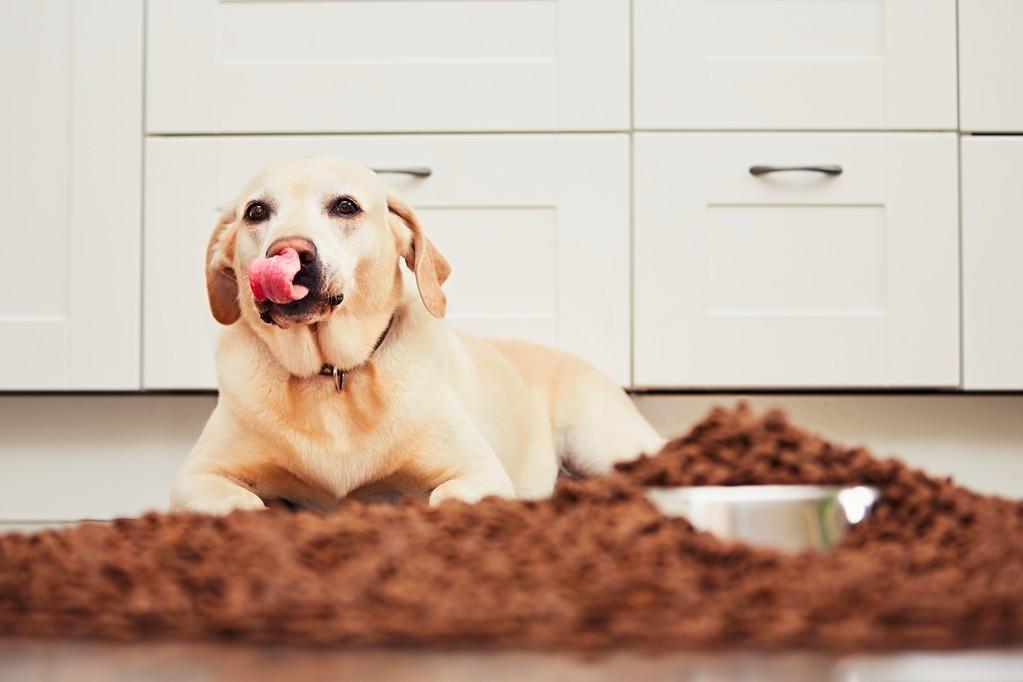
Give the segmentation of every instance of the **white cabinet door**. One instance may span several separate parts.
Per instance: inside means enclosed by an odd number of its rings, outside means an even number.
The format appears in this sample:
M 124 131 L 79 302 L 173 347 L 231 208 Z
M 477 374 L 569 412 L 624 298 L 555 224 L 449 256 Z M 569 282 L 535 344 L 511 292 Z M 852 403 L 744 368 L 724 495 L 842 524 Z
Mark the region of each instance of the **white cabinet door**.
M 648 133 L 635 136 L 635 288 L 634 383 L 639 386 L 760 387 L 950 386 L 959 384 L 958 256 L 956 138 L 954 134 L 722 134 Z M 759 165 L 840 165 L 843 173 L 782 172 L 753 176 L 750 166 Z
M 623 130 L 629 126 L 629 0 L 391 0 L 322 2 L 210 0 L 150 0 L 148 7 L 147 84 L 147 130 L 152 133 L 222 132 L 307 132 L 557 130 Z
M 1020 258 L 1023 253 L 1023 194 L 1020 187 L 1020 170 L 1023 166 L 1023 137 L 963 137 L 961 150 L 962 178 L 963 310 L 963 383 L 965 389 L 1023 390 L 1023 269 Z
M 142 101 L 142 0 L 73 0 L 42 2 L 2 0 L 0 4 L 0 40 L 6 56 L 0 69 L 0 87 L 5 103 L 0 109 L 0 239 L 4 245 L 3 266 L 0 270 L 0 346 L 0 390 L 135 389 L 139 387 L 139 327 Z
M 954 129 L 956 125 L 956 49 L 955 0 L 634 0 L 634 80 L 636 128 L 655 129 Z
M 971 131 L 1023 131 L 1023 30 L 1023 3 L 1018 0 L 959 0 L 959 50 L 961 89 L 960 109 L 963 129 Z
M 426 165 L 434 170 L 426 179 L 388 176 L 388 182 L 416 208 L 429 235 L 452 264 L 454 272 L 445 287 L 448 297 L 448 319 L 455 326 L 478 334 L 524 338 L 578 352 L 623 385 L 629 383 L 629 198 L 628 137 L 624 134 L 569 135 L 342 136 L 149 138 L 146 152 L 144 383 L 147 388 L 207 388 L 215 386 L 213 355 L 217 328 L 207 308 L 202 256 L 219 207 L 232 198 L 257 169 L 273 159 L 312 154 L 330 154 L 354 159 L 375 167 Z

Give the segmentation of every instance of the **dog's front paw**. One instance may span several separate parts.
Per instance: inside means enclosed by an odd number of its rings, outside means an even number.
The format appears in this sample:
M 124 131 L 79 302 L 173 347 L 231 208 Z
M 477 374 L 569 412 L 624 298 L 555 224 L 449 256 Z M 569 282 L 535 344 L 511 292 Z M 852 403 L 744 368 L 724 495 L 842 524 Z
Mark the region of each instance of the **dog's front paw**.
M 236 510 L 263 510 L 267 508 L 263 501 L 257 495 L 251 494 L 251 496 L 239 496 L 228 498 L 193 500 L 179 507 L 180 510 L 214 515 L 225 515 Z
M 175 511 L 184 511 L 217 515 L 225 515 L 236 510 L 254 510 L 267 508 L 261 498 L 251 491 L 233 482 L 218 476 L 205 474 L 178 481 L 173 488 L 171 498 L 171 508 Z
M 469 503 L 474 503 L 485 497 L 493 495 L 501 497 L 514 498 L 515 494 L 509 480 L 482 481 L 477 479 L 452 479 L 440 485 L 432 491 L 429 502 L 431 506 L 435 506 L 448 499 L 454 499 Z

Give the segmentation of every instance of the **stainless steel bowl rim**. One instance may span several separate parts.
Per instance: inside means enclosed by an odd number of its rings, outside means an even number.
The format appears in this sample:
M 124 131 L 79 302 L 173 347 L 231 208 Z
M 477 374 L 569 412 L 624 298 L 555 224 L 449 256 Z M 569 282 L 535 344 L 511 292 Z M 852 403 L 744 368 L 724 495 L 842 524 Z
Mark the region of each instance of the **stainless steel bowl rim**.
M 874 503 L 880 496 L 880 491 L 876 487 L 866 485 L 850 486 L 784 485 L 741 485 L 734 486 L 651 487 L 647 489 L 648 495 L 655 496 L 670 496 L 676 499 L 684 499 L 695 502 L 731 502 L 742 503 L 815 501 L 850 496 L 850 493 Z

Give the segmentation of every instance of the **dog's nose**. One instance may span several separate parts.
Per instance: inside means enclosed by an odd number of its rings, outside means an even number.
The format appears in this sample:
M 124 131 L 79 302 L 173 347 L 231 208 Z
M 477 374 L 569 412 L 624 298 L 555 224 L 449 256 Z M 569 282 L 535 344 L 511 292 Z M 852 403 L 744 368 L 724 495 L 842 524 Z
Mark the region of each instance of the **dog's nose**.
M 315 244 L 307 239 L 299 237 L 285 237 L 277 240 L 271 244 L 266 253 L 266 258 L 271 258 L 281 253 L 284 249 L 289 247 L 293 249 L 298 253 L 301 263 L 306 266 L 314 262 L 317 257 L 317 250 Z

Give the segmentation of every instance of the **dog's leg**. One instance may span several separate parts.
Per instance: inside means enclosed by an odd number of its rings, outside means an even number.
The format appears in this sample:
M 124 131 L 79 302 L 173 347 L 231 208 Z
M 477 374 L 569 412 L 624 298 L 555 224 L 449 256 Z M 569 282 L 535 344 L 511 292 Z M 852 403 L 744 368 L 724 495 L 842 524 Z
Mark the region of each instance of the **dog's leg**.
M 237 424 L 229 412 L 219 405 L 214 410 L 196 444 L 181 466 L 172 487 L 170 505 L 172 510 L 177 510 L 216 514 L 225 514 L 236 509 L 264 509 L 265 505 L 259 496 L 240 483 L 241 478 L 232 478 L 231 472 L 238 471 L 240 466 L 257 462 L 262 445 L 250 432 Z
M 432 435 L 423 445 L 427 458 L 450 474 L 448 478 L 434 489 L 430 496 L 430 505 L 434 506 L 447 499 L 455 499 L 471 503 L 491 495 L 508 498 L 516 498 L 516 492 L 509 476 L 496 453 L 473 422 L 462 412 L 459 406 L 447 413 L 449 420 L 443 428 L 431 427 Z M 452 412 L 458 416 L 450 422 Z
M 595 371 L 577 383 L 559 402 L 555 427 L 556 442 L 559 456 L 572 470 L 584 475 L 604 474 L 612 471 L 614 463 L 635 459 L 641 454 L 653 454 L 659 451 L 666 442 L 640 413 L 628 395 L 610 380 Z

